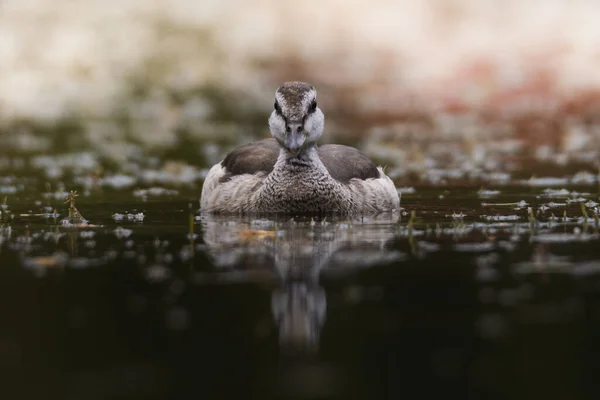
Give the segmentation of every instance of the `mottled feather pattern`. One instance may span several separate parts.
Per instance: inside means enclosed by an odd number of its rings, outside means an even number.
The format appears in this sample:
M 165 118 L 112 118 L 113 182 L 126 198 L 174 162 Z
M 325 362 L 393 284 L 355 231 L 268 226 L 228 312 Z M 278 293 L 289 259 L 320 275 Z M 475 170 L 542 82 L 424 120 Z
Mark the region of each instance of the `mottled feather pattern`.
M 266 179 L 257 200 L 257 209 L 262 210 L 271 210 L 277 212 L 338 212 L 347 213 L 356 208 L 352 199 L 344 185 L 331 178 L 323 164 L 318 159 L 316 151 L 312 151 L 307 161 L 296 158 L 289 158 L 284 154 L 280 155 L 273 171 Z
M 225 182 L 218 182 L 228 173 L 222 164 L 215 165 L 208 174 L 202 195 L 201 204 L 203 211 L 218 212 L 334 212 L 345 214 L 353 214 L 362 213 L 367 214 L 391 211 L 399 208 L 399 198 L 393 182 L 377 167 L 377 178 L 362 179 L 352 178 L 345 184 L 332 178 L 324 164 L 320 161 L 316 149 L 309 151 L 305 159 L 290 157 L 282 150 L 270 174 L 263 171 L 252 174 L 233 175 Z
M 276 100 L 282 110 L 285 110 L 286 118 L 293 121 L 299 121 L 303 119 L 303 110 L 307 108 L 307 103 L 309 100 L 309 93 L 316 90 L 312 86 L 302 82 L 289 82 L 289 83 L 279 88 L 276 93 Z

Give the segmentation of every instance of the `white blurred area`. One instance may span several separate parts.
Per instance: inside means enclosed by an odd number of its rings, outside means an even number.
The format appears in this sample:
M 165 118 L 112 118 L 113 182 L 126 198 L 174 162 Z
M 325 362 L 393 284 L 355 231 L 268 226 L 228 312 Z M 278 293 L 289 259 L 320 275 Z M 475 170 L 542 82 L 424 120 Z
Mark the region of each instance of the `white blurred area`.
M 156 91 L 163 87 L 181 91 L 211 84 L 248 93 L 260 100 L 269 101 L 278 83 L 283 80 L 306 79 L 329 88 L 351 88 L 365 110 L 384 109 L 393 111 L 406 96 L 434 109 L 455 98 L 472 107 L 486 106 L 502 99 L 501 94 L 524 88 L 529 95 L 543 99 L 551 95 L 558 99 L 600 87 L 600 2 L 595 0 L 313 0 L 292 1 L 270 0 L 4 0 L 0 6 L 0 119 L 3 123 L 22 118 L 49 122 L 65 116 L 107 117 L 128 102 L 128 83 L 133 80 L 145 82 Z

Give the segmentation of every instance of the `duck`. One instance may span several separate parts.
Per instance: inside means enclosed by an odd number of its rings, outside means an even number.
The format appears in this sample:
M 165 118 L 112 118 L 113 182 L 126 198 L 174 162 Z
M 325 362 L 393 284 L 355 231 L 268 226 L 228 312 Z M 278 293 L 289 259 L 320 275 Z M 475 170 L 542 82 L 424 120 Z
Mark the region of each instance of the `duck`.
M 398 211 L 400 204 L 400 197 L 392 180 L 384 173 L 384 169 L 376 164 L 356 148 L 337 144 L 317 145 L 324 131 L 325 121 L 324 113 L 317 104 L 317 92 L 314 86 L 304 82 L 290 81 L 282 84 L 275 92 L 274 108 L 268 119 L 269 129 L 272 137 L 252 142 L 235 148 L 209 170 L 202 187 L 200 203 L 202 213 L 331 213 L 351 215 L 363 214 L 375 214 Z

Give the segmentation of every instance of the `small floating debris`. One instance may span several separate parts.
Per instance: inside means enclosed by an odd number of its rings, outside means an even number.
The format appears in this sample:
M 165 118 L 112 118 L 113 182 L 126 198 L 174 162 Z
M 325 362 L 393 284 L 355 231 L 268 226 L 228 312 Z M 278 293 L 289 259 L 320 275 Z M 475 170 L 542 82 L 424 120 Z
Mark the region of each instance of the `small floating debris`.
M 561 203 L 551 202 L 549 203 L 543 204 L 540 208 L 543 212 L 547 210 L 548 209 L 562 207 L 566 207 L 567 205 L 567 203 Z
M 274 221 L 266 219 L 255 219 L 250 222 L 250 226 L 256 228 L 263 228 L 261 229 L 268 228 L 272 228 L 276 225 Z
M 523 200 L 522 200 L 518 202 L 506 203 L 481 203 L 482 207 L 495 206 L 493 207 L 500 206 L 504 206 L 509 207 L 514 206 L 518 208 L 523 208 L 528 206 L 527 202 Z
M 562 188 L 564 189 L 555 189 L 547 188 L 542 191 L 542 196 L 552 198 L 557 198 L 568 197 L 572 194 L 569 190 Z
M 574 184 L 594 184 L 599 181 L 599 176 L 588 172 L 586 171 L 582 171 L 577 173 L 572 177 L 571 182 Z
M 487 220 L 488 221 L 518 221 L 521 217 L 517 215 L 496 215 L 494 216 L 484 215 L 480 218 Z
M 532 177 L 528 180 L 524 180 L 518 181 L 522 184 L 533 186 L 558 186 L 565 185 L 569 183 L 569 179 L 565 177 L 561 178 L 557 177 L 546 177 L 538 178 Z
M 497 190 L 488 190 L 482 189 L 478 191 L 477 194 L 479 198 L 489 198 L 497 196 L 501 194 L 501 191 Z
M 571 199 L 567 199 L 566 202 L 570 204 L 571 203 L 583 203 L 587 201 L 587 199 L 582 197 L 578 197 L 578 198 Z
M 112 217 L 115 221 L 122 221 L 124 220 L 137 222 L 141 222 L 144 220 L 145 216 L 143 212 L 139 212 L 141 213 L 124 213 L 126 214 L 117 213 L 113 214 Z
M 60 214 L 56 212 L 51 212 L 53 213 L 24 213 L 18 215 L 21 217 L 26 218 L 39 217 L 37 218 L 52 219 L 57 218 L 61 215 Z
M 90 221 L 83 219 L 81 219 L 74 223 L 68 218 L 66 218 L 60 221 L 61 225 L 62 226 L 66 228 L 84 228 L 95 227 L 99 227 L 99 225 L 95 225 L 87 223 Z
M 455 220 L 462 220 L 465 216 L 466 215 L 462 213 L 462 211 L 459 213 L 454 213 L 450 215 L 447 215 L 445 216 L 450 217 Z
M 138 189 L 133 192 L 133 195 L 136 197 L 147 198 L 151 196 L 156 196 L 154 197 L 163 196 L 175 196 L 180 193 L 176 190 L 172 189 L 168 189 L 160 187 L 154 187 L 146 189 Z
M 594 225 L 596 222 L 595 218 L 591 217 L 578 217 L 576 220 L 577 224 L 585 224 Z

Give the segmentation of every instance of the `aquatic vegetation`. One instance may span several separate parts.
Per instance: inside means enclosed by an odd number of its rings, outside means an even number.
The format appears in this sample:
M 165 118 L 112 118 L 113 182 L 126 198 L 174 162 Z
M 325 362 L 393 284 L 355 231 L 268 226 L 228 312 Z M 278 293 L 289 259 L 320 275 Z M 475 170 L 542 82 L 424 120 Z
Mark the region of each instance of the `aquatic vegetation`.
M 64 227 L 84 227 L 88 226 L 88 222 L 80 213 L 75 206 L 75 200 L 79 195 L 77 192 L 72 190 L 67 196 L 64 200 L 64 204 L 69 204 L 68 217 L 62 220 L 61 223 Z

